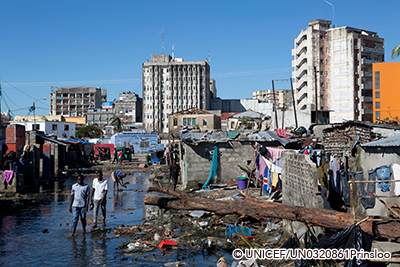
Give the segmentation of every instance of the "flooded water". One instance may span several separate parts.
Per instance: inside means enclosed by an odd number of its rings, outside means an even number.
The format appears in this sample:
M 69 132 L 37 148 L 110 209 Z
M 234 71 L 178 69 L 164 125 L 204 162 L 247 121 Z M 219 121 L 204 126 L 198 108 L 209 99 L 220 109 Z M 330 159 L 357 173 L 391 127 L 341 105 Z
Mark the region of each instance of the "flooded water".
M 54 192 L 50 194 L 52 203 L 25 210 L 13 215 L 0 217 L 0 265 L 9 266 L 129 266 L 176 266 L 177 261 L 186 262 L 185 266 L 216 266 L 217 255 L 205 256 L 199 251 L 173 251 L 166 254 L 159 250 L 131 255 L 123 255 L 117 247 L 123 242 L 125 243 L 132 240 L 121 238 L 116 238 L 112 232 L 108 233 L 102 232 L 82 234 L 82 227 L 78 224 L 76 237 L 69 237 L 71 230 L 70 224 L 72 220 L 72 214 L 68 211 L 70 200 L 70 189 L 75 180 L 69 179 L 56 184 Z M 108 178 L 110 189 L 107 199 L 107 228 L 113 228 L 123 225 L 142 224 L 144 215 L 143 202 L 147 188 L 151 185 L 148 178 L 148 174 L 135 174 L 127 177 L 123 180 L 129 183 L 124 191 L 113 194 L 112 189 L 112 180 Z M 88 232 L 92 221 L 92 212 L 88 211 L 87 216 L 89 225 Z M 91 179 L 85 179 L 86 184 L 92 185 Z M 145 192 L 138 192 L 134 190 L 142 190 Z

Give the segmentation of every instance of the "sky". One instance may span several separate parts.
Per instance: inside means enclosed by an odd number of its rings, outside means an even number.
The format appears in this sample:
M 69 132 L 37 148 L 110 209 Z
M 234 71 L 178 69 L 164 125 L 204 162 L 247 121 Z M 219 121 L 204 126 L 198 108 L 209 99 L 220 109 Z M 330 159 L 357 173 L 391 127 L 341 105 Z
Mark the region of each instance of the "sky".
M 153 54 L 162 54 L 162 31 L 164 27 L 164 45 L 166 54 L 172 54 L 172 47 L 175 43 L 175 57 L 190 61 L 204 60 L 210 56 L 211 77 L 216 80 L 218 96 L 222 98 L 252 98 L 252 91 L 271 89 L 272 80 L 291 78 L 291 64 L 294 39 L 307 26 L 309 21 L 317 19 L 333 20 L 332 6 L 322 0 L 228 1 L 184 1 L 86 0 L 36 0 L 0 0 L 0 75 L 2 90 L 1 110 L 5 112 L 8 108 L 16 115 L 28 115 L 30 107 L 35 100 L 47 98 L 36 102 L 36 115 L 49 115 L 49 97 L 52 87 L 75 86 L 89 86 L 107 88 L 108 100 L 117 99 L 119 92 L 134 91 L 142 95 L 142 63 Z M 400 44 L 399 23 L 400 0 L 375 1 L 371 0 L 329 0 L 334 6 L 334 22 L 337 27 L 348 26 L 374 31 L 385 40 L 385 62 L 400 61 L 390 59 L 391 49 Z M 277 81 L 276 89 L 290 89 L 290 83 Z

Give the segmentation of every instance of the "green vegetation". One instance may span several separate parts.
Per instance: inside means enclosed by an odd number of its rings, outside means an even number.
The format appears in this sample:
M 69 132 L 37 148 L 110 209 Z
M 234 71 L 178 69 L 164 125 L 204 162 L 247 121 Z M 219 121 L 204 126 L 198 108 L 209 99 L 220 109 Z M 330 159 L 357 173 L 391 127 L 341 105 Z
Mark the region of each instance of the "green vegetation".
M 114 129 L 118 131 L 122 131 L 122 128 L 123 124 L 120 119 L 119 117 L 114 117 L 116 118 L 113 118 L 110 124 L 114 127 Z
M 102 136 L 103 132 L 102 130 L 96 127 L 91 125 L 92 126 L 87 126 L 80 129 L 76 132 L 76 137 L 79 138 L 87 137 L 90 138 L 98 138 Z
M 396 46 L 395 48 L 393 48 L 392 52 L 391 59 L 393 59 L 400 56 L 400 45 Z

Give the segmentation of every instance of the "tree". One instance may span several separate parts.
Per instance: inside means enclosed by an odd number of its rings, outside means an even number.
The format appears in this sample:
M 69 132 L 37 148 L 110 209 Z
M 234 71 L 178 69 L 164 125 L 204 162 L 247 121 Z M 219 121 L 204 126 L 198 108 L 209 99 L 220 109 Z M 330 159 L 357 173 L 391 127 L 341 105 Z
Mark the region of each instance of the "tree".
M 392 52 L 391 59 L 393 59 L 400 56 L 400 45 L 396 46 L 395 48 L 393 48 Z
M 88 126 L 86 126 L 80 129 L 76 132 L 76 137 L 79 138 L 87 137 L 90 138 L 98 138 L 102 136 L 103 132 L 102 130 L 92 125 Z
M 123 123 L 121 121 L 120 117 L 114 117 L 111 122 L 110 124 L 118 131 L 121 131 L 122 129 Z

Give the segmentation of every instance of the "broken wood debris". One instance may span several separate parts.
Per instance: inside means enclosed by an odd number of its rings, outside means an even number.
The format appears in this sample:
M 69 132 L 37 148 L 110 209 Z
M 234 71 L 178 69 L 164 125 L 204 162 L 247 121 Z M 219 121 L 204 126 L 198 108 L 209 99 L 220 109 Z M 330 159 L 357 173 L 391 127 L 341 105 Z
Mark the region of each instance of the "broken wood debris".
M 317 226 L 335 229 L 344 229 L 355 223 L 355 220 L 360 221 L 365 218 L 358 216 L 354 218 L 351 214 L 318 208 L 301 207 L 282 203 L 271 202 L 255 199 L 243 193 L 246 199 L 233 201 L 217 201 L 204 198 L 190 197 L 170 190 L 150 187 L 147 192 L 160 192 L 174 197 L 164 197 L 147 195 L 144 201 L 145 205 L 155 205 L 165 209 L 186 210 L 203 210 L 213 212 L 218 215 L 237 214 L 246 217 L 251 217 L 260 220 L 265 220 L 271 218 L 278 218 L 296 221 L 305 222 L 309 226 Z M 400 237 L 400 223 L 391 219 L 390 217 L 376 217 L 373 219 L 382 219 L 382 221 L 366 221 L 359 226 L 371 236 L 392 239 L 396 239 Z

